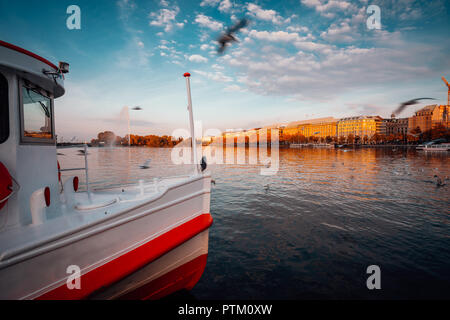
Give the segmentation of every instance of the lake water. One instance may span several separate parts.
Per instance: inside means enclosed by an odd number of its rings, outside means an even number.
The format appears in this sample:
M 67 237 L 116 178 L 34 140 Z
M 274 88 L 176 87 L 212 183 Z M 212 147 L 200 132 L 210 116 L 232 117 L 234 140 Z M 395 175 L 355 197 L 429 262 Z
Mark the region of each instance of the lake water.
M 304 149 L 279 149 L 279 170 L 276 175 L 266 176 L 260 175 L 261 165 L 237 164 L 212 165 L 208 167 L 216 184 L 212 186 L 211 209 L 214 223 L 210 230 L 209 257 L 204 274 L 189 296 L 198 299 L 369 299 L 450 298 L 450 180 L 442 187 L 437 187 L 433 176 L 450 177 L 450 153 L 426 153 L 414 150 L 384 148 L 336 149 L 302 148 Z M 191 166 L 171 164 L 170 149 L 144 148 L 89 148 L 90 179 L 95 187 L 113 185 L 161 176 L 184 174 L 191 171 Z M 84 166 L 84 157 L 79 155 L 76 148 L 58 150 L 65 155 L 58 156 L 62 168 Z M 368 290 L 366 285 L 368 265 L 378 265 L 381 270 L 381 290 Z M 152 159 L 150 170 L 140 170 L 138 166 L 148 159 Z M 80 171 L 79 176 L 83 182 L 84 176 Z

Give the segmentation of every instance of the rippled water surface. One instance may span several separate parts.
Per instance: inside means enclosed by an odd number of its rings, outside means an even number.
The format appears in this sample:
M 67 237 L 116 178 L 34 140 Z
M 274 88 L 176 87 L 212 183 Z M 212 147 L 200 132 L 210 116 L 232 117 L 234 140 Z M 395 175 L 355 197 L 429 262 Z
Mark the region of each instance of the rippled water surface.
M 383 148 L 346 150 L 336 149 L 279 149 L 280 166 L 277 175 L 267 176 L 260 175 L 261 165 L 209 165 L 214 182 L 211 197 L 211 213 L 215 221 L 210 230 L 209 256 L 206 270 L 191 294 L 198 299 L 364 299 L 450 298 L 450 178 L 442 188 L 436 186 L 434 175 L 450 177 L 449 153 L 425 153 L 412 150 Z M 190 173 L 190 166 L 171 164 L 170 149 L 140 148 L 90 148 L 89 153 L 90 178 L 94 186 L 113 185 L 161 176 Z M 77 155 L 77 148 L 59 149 L 62 168 L 84 166 L 84 157 Z M 381 269 L 381 290 L 371 291 L 366 288 L 366 267 L 377 264 Z M 150 170 L 140 170 L 138 166 L 148 159 L 152 159 Z

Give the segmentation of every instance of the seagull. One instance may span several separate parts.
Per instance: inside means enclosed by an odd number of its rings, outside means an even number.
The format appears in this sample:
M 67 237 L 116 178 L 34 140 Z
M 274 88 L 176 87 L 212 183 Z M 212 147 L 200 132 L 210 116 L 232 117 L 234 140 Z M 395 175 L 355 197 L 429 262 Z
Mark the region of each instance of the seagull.
M 142 169 L 146 169 L 150 168 L 150 165 L 151 159 L 147 159 L 143 164 L 139 166 L 141 170 Z
M 88 153 L 83 149 L 79 149 L 78 151 L 79 155 L 87 155 L 90 153 Z
M 219 42 L 219 47 L 217 51 L 221 55 L 225 50 L 227 43 L 235 42 L 239 41 L 232 35 L 237 32 L 241 29 L 247 26 L 249 21 L 244 18 L 240 20 L 239 19 L 238 23 L 231 27 L 223 34 L 217 39 L 218 44 Z
M 438 178 L 436 180 L 437 187 L 445 186 L 446 184 L 442 182 L 441 178 L 436 175 L 434 175 L 434 178 Z
M 423 99 L 433 100 L 437 100 L 433 98 L 417 98 L 415 99 L 414 99 L 401 103 L 397 109 L 393 112 L 393 115 L 397 115 L 403 111 L 406 107 L 410 105 L 414 105 L 420 103 L 419 100 L 425 100 Z

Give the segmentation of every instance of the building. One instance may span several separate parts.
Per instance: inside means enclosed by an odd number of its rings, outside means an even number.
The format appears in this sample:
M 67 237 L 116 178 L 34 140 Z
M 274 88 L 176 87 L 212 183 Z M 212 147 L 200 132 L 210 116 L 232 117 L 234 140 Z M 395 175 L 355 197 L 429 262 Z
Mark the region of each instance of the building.
M 380 126 L 379 134 L 386 135 L 384 136 L 395 135 L 406 135 L 408 131 L 409 119 L 410 118 L 395 118 L 395 114 L 392 114 L 390 119 L 382 119 Z
M 429 105 L 415 112 L 416 114 L 409 118 L 409 122 L 408 127 L 409 132 L 419 127 L 421 132 L 424 132 L 434 128 L 438 125 L 441 124 L 448 128 L 450 127 L 449 114 L 448 106 L 444 105 Z
M 337 120 L 332 117 L 328 117 L 324 118 L 321 118 L 301 121 L 291 122 L 286 125 L 283 129 L 282 132 L 283 137 L 287 139 L 290 137 L 297 137 L 301 135 L 307 138 L 312 137 L 322 138 L 331 137 L 336 137 L 336 132 Z
M 381 117 L 377 116 L 357 116 L 355 117 L 349 117 L 340 119 L 337 123 L 337 136 L 347 138 L 351 134 L 355 137 L 360 137 L 361 139 L 365 137 L 371 138 L 375 133 L 382 134 L 384 124 Z

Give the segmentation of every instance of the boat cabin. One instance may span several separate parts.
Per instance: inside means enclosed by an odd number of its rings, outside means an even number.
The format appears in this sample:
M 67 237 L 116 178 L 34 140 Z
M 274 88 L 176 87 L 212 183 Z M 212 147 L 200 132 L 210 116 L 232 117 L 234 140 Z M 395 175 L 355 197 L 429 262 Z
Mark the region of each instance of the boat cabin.
M 45 59 L 31 52 L 0 40 L 0 202 L 0 230 L 36 223 L 41 223 L 43 219 L 49 218 L 61 211 L 53 210 L 58 204 L 58 169 L 56 151 L 56 140 L 54 116 L 54 99 L 64 95 L 63 74 L 68 72 L 68 64 L 61 62 L 59 67 Z M 39 217 L 38 213 L 42 214 L 45 210 L 45 217 Z

